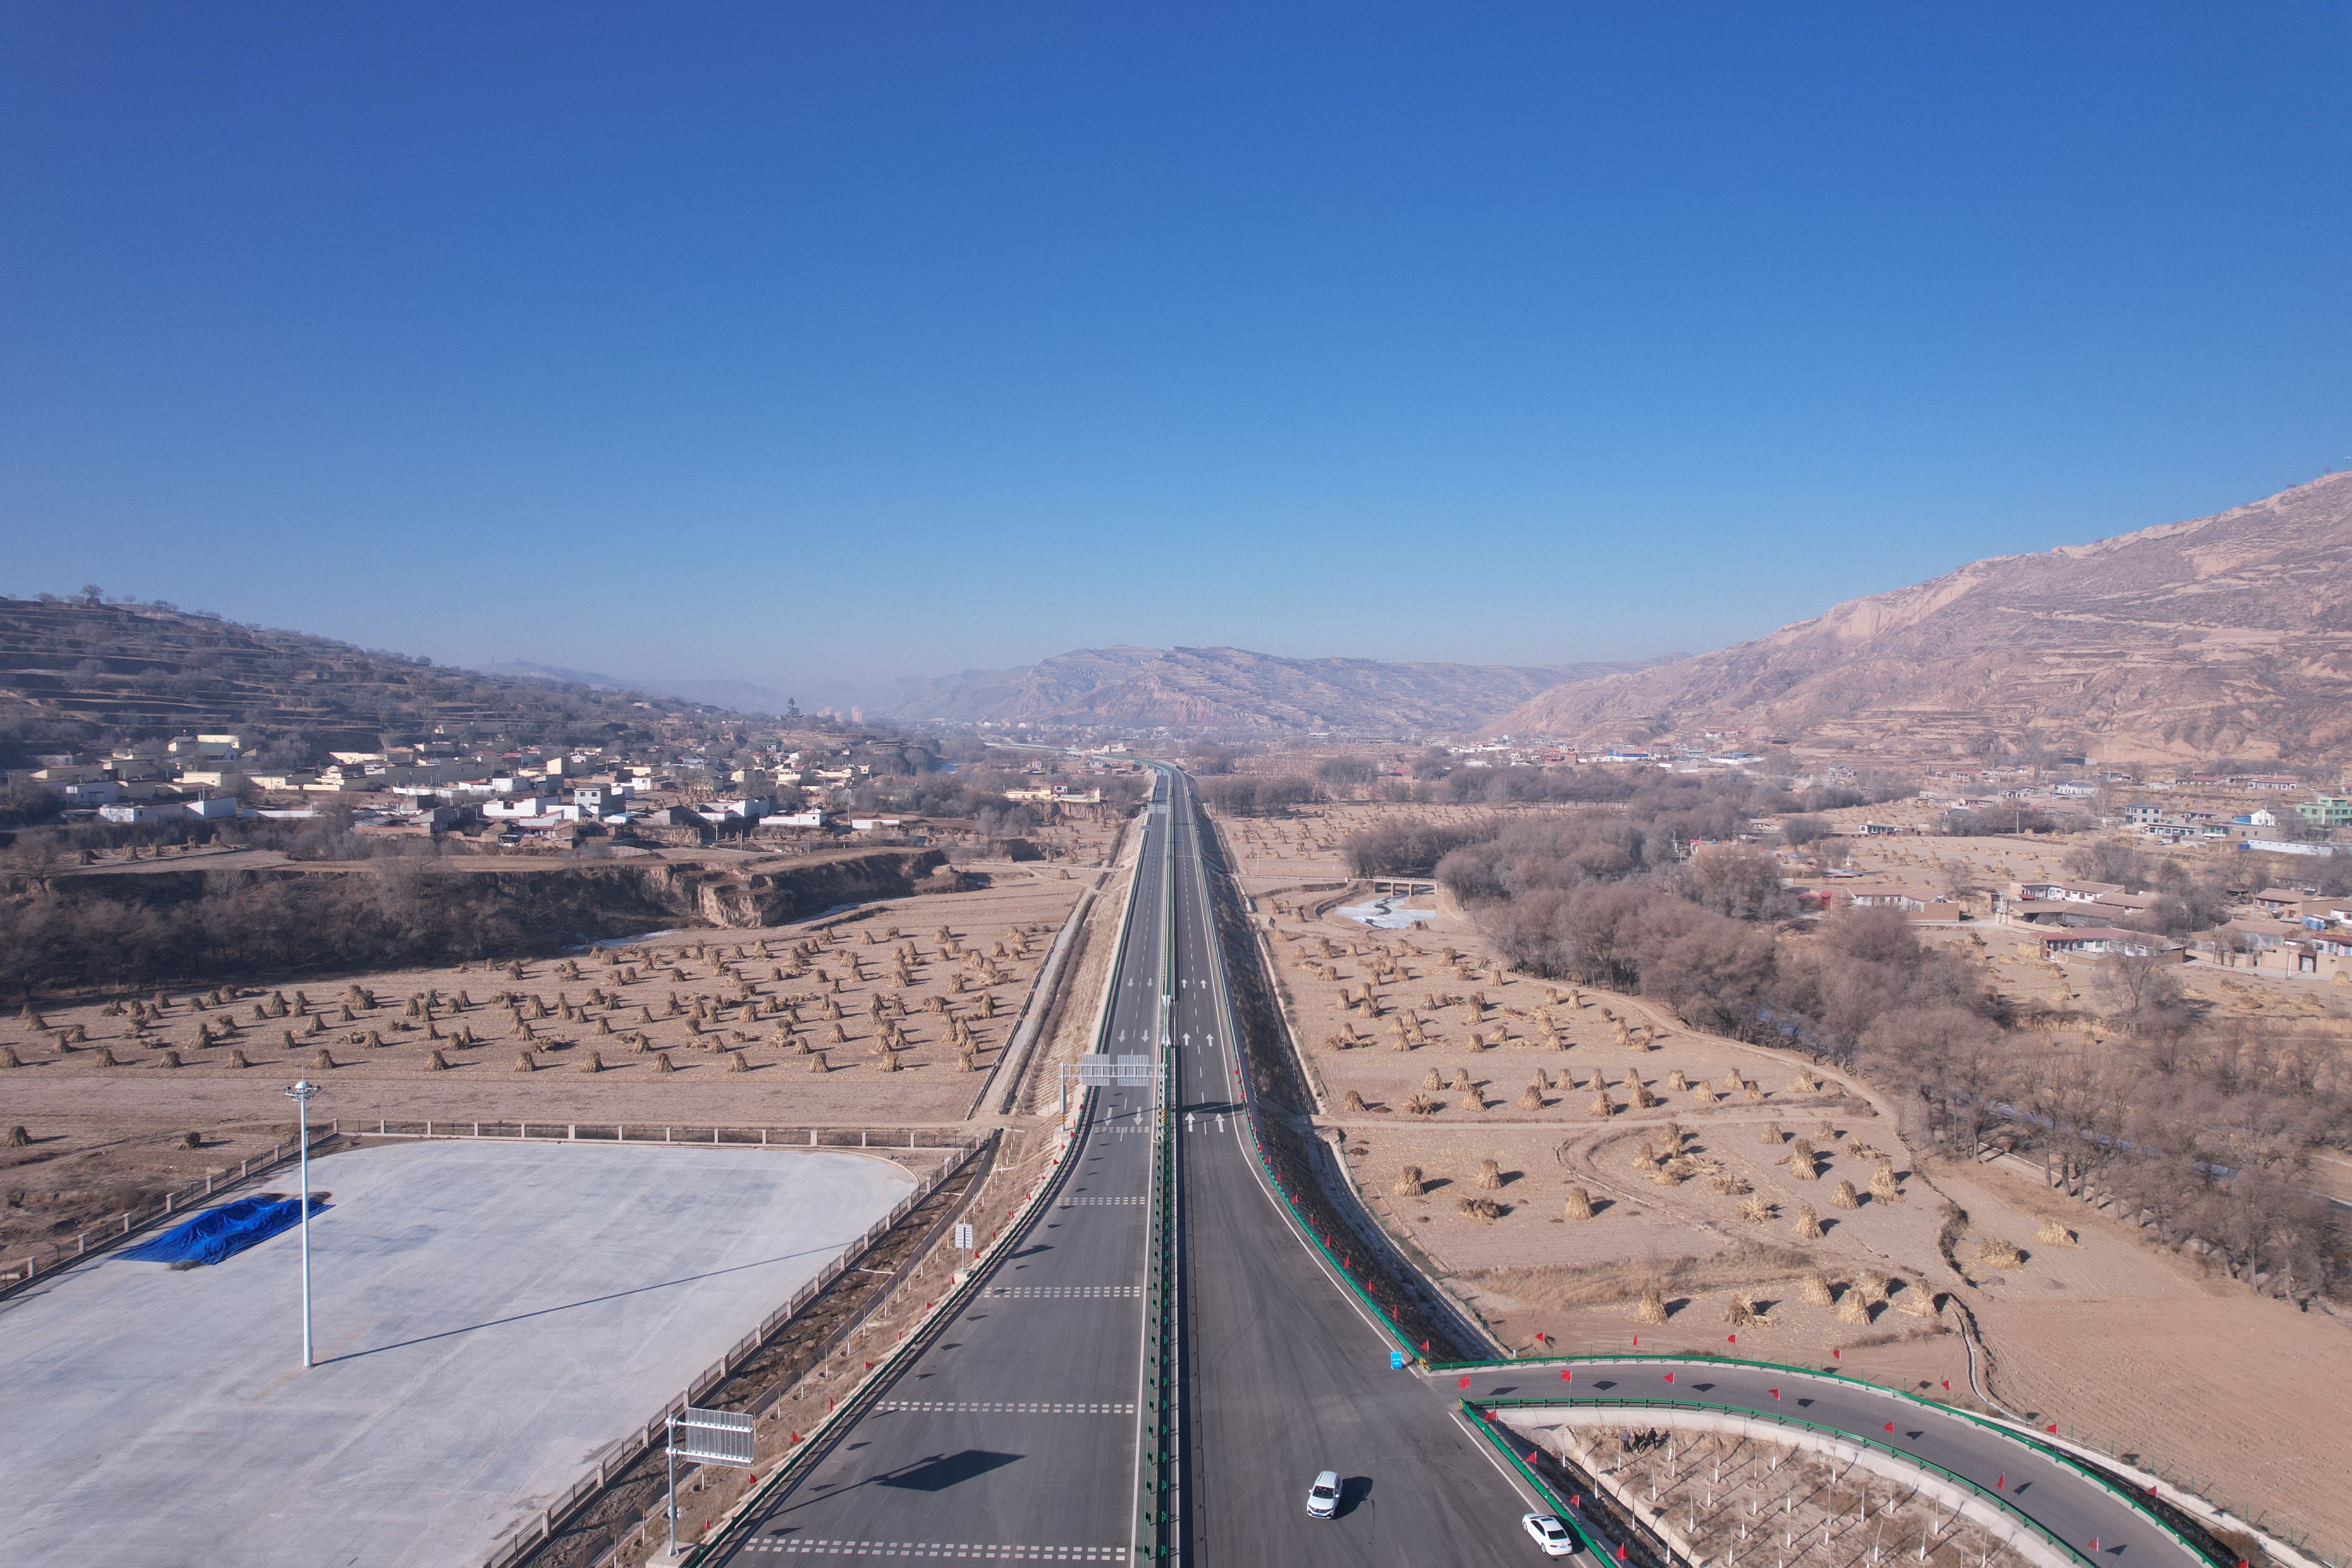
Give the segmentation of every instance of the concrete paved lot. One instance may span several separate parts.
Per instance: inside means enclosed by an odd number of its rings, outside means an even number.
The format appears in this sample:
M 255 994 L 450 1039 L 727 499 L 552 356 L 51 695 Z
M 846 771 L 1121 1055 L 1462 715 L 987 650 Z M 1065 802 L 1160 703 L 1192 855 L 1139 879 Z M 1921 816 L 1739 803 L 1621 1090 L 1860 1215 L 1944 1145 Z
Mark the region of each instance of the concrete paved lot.
M 0 1403 L 15 1436 L 0 1450 L 0 1562 L 60 1564 L 236 1563 L 242 1568 L 464 1563 L 478 1560 L 741 1336 L 915 1184 L 902 1167 L 852 1152 L 430 1143 L 364 1149 L 313 1162 L 312 1181 L 335 1205 L 311 1225 L 318 1368 L 299 1369 L 298 1235 L 290 1231 L 215 1267 L 175 1273 L 160 1265 L 110 1261 L 72 1273 L 0 1310 Z

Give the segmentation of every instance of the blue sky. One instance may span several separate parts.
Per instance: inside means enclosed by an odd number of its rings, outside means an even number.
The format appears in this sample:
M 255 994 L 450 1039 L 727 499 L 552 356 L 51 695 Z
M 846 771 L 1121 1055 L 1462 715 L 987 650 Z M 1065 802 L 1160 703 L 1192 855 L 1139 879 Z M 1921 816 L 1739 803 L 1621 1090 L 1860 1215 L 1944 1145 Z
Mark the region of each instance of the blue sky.
M 733 676 L 782 687 L 1017 663 L 1081 645 L 1229 643 L 1279 653 L 1536 663 L 1711 647 L 1964 563 L 2208 513 L 2352 464 L 2349 11 L 2338 5 L 9 5 L 0 30 L 0 592 L 106 588 L 468 663 L 519 657 L 640 677 Z

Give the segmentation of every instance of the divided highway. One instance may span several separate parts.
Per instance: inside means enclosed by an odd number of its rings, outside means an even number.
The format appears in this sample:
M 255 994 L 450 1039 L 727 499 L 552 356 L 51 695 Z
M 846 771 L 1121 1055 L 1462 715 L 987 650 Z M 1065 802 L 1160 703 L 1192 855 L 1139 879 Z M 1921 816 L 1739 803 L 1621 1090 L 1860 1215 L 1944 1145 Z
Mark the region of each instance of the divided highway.
M 1235 1052 L 1225 1033 L 1222 965 L 1208 902 L 1212 891 L 1187 779 L 1175 774 L 1176 1000 L 1172 1027 L 1180 1065 L 1186 1197 L 1187 1559 L 1223 1568 L 1265 1564 L 1524 1564 L 1538 1558 L 1518 1519 L 1539 1504 L 1504 1474 L 1490 1448 L 1456 1422 L 1449 1395 L 1412 1372 L 1390 1370 L 1390 1342 L 1295 1233 L 1263 1176 L 1238 1100 Z M 1318 1521 L 1304 1511 L 1307 1484 L 1325 1468 L 1344 1479 L 1339 1518 Z
M 1253 1149 L 1211 900 L 1224 894 L 1214 837 L 1203 831 L 1184 774 L 1161 768 L 1144 835 L 1105 1044 L 1113 1056 L 1151 1054 L 1166 984 L 1181 1219 L 1177 1474 L 1156 1498 L 1177 1558 L 1215 1568 L 1333 1564 L 1524 1564 L 1538 1559 L 1518 1520 L 1546 1504 L 1459 1417 L 1457 1403 L 1609 1402 L 1725 1406 L 1798 1418 L 1895 1447 L 1979 1482 L 2033 1518 L 2085 1563 L 2091 1542 L 2120 1568 L 2202 1568 L 2202 1561 L 2120 1494 L 2014 1435 L 1864 1385 L 1752 1363 L 1633 1360 L 1576 1363 L 1570 1385 L 1559 1362 L 1469 1369 L 1472 1381 L 1390 1367 L 1391 1341 L 1291 1223 Z M 979 1293 L 806 1468 L 706 1563 L 906 1555 L 1121 1563 L 1151 1550 L 1152 1531 L 1138 1531 L 1139 1479 L 1151 1479 L 1138 1421 L 1150 1419 L 1145 1316 L 1154 1089 L 1100 1088 L 1075 1142 L 1063 1187 L 992 1267 Z M 1310 1520 L 1304 1497 L 1315 1473 L 1328 1468 L 1344 1478 L 1338 1518 Z M 1655 1419 L 1628 1408 L 1626 1426 Z

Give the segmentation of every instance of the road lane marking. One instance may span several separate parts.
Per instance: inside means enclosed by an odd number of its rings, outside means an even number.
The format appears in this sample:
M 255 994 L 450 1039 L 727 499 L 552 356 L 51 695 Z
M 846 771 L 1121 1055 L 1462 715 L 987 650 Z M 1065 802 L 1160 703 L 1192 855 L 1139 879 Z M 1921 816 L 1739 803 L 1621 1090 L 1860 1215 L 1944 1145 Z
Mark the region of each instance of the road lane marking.
M 877 1405 L 877 1411 L 905 1413 L 992 1413 L 1078 1415 L 1132 1415 L 1136 1407 L 1131 1404 L 1057 1402 L 943 1402 L 888 1401 Z
M 1139 1194 L 1129 1196 L 1082 1196 L 1064 1198 L 1056 1206 L 1063 1207 L 1122 1205 L 1141 1205 L 1148 1201 L 1147 1196 Z
M 1076 1286 L 1056 1287 L 1030 1286 L 1026 1287 L 992 1287 L 983 1293 L 986 1299 L 1017 1298 L 1024 1299 L 1133 1299 L 1141 1296 L 1141 1286 Z
M 975 1557 L 1003 1560 L 1111 1563 L 1126 1561 L 1129 1551 L 1123 1546 L 1060 1546 L 980 1543 L 769 1539 L 746 1542 L 745 1550 L 804 1554 Z

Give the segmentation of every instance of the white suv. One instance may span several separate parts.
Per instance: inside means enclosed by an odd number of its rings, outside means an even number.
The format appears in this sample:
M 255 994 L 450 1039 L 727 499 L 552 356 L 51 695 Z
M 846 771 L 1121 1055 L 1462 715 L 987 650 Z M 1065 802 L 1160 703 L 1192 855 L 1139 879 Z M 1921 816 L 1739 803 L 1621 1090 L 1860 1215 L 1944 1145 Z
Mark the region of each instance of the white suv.
M 1312 1518 L 1328 1519 L 1335 1517 L 1340 1493 L 1340 1480 L 1336 1471 L 1327 1470 L 1318 1474 L 1310 1487 L 1307 1501 L 1307 1512 Z

